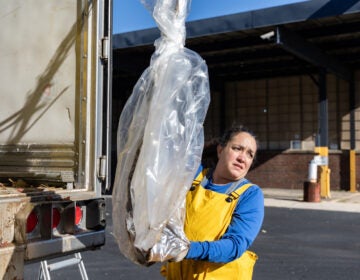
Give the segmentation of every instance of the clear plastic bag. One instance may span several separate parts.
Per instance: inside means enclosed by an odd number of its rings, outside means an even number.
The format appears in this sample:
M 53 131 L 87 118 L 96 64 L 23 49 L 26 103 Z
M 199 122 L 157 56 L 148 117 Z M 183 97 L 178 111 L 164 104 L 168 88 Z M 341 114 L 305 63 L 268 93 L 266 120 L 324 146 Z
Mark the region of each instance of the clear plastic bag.
M 150 65 L 143 73 L 136 84 L 120 116 L 117 139 L 118 158 L 113 191 L 113 211 L 114 233 L 121 251 L 127 258 L 137 263 L 148 265 L 155 261 L 180 260 L 186 255 L 189 244 L 183 230 L 185 197 L 200 163 L 203 146 L 203 124 L 210 99 L 207 67 L 205 61 L 196 53 L 184 47 L 185 37 L 185 22 L 190 3 L 186 0 L 159 0 L 147 1 L 142 3 L 152 12 L 162 34 L 155 42 L 156 51 L 152 56 Z

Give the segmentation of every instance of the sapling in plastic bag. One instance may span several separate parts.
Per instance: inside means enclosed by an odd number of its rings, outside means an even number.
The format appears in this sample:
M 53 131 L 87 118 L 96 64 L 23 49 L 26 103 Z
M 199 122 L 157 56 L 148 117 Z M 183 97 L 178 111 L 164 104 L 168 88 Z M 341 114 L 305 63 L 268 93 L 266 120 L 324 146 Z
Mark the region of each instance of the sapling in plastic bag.
M 117 139 L 118 158 L 113 191 L 113 211 L 114 233 L 121 251 L 126 257 L 134 262 L 147 265 L 157 261 L 180 260 L 187 254 L 189 242 L 183 231 L 186 195 L 200 163 L 203 146 L 203 123 L 210 100 L 207 67 L 205 61 L 196 53 L 184 47 L 185 39 L 185 21 L 191 2 L 187 0 L 142 0 L 143 4 L 150 10 L 161 32 L 161 37 L 155 41 L 155 52 L 151 58 L 150 66 L 145 70 L 134 87 L 133 91 L 120 116 Z

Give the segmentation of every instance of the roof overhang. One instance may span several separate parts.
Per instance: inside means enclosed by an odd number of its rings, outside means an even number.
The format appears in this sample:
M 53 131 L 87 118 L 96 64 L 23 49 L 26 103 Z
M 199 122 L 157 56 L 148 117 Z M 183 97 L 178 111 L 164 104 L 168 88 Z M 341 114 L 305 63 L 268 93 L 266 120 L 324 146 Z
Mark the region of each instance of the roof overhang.
M 210 77 L 217 79 L 236 79 L 265 78 L 271 76 L 302 74 L 316 71 L 322 67 L 344 79 L 349 79 L 353 69 L 358 69 L 360 65 L 360 0 L 314 0 L 265 9 L 194 21 L 187 23 L 187 36 L 186 47 L 199 53 L 207 62 L 209 69 Z M 115 56 L 114 71 L 121 77 L 136 75 L 140 73 L 148 66 L 150 57 L 154 50 L 153 42 L 160 36 L 158 28 L 148 29 L 114 35 L 113 41 Z M 274 31 L 274 36 L 269 38 L 263 36 Z

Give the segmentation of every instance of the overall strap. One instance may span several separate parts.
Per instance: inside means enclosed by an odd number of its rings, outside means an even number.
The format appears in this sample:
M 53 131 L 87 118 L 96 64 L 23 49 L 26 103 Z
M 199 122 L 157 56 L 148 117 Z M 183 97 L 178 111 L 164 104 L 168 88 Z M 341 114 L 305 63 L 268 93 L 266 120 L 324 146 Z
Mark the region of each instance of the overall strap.
M 245 179 L 246 178 L 241 178 L 240 180 L 233 182 L 230 186 L 226 191 L 226 192 L 224 193 L 229 194 L 238 189 L 238 187 Z
M 228 197 L 227 196 L 226 201 L 230 203 L 231 202 L 234 200 L 238 199 L 246 190 L 252 186 L 254 185 L 250 183 L 246 183 L 248 184 L 245 184 L 236 190 L 232 191 L 229 194 L 227 191 Z M 234 183 L 230 186 L 229 190 L 234 188 L 233 187 Z M 243 181 L 241 180 L 239 180 L 236 185 L 237 186 L 239 182 L 239 181 Z
M 227 202 L 231 202 L 234 200 L 238 199 L 247 189 L 253 185 L 253 184 L 249 183 L 245 184 L 239 188 L 238 189 L 238 185 L 242 183 L 245 179 L 246 178 L 242 178 L 242 179 L 232 183 L 225 193 L 229 196 L 226 199 Z M 191 191 L 195 189 L 195 187 L 199 185 L 204 186 L 208 185 L 209 179 L 210 178 L 211 178 L 213 171 L 213 169 L 207 168 L 208 169 L 203 169 L 193 181 L 192 185 L 190 189 Z
M 208 183 L 210 177 L 211 177 L 213 170 L 209 168 L 206 168 L 201 171 L 193 181 L 190 190 L 194 190 L 196 186 L 200 185 L 202 186 L 206 186 Z

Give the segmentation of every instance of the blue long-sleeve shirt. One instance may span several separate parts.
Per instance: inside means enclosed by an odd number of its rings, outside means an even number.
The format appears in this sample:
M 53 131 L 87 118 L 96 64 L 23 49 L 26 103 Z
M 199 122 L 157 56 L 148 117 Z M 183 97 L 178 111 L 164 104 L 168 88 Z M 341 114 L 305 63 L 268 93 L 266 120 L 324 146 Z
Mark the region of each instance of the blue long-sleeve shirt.
M 241 256 L 249 247 L 253 242 L 260 231 L 264 216 L 264 199 L 262 191 L 257 185 L 253 185 L 242 194 L 238 201 L 229 226 L 224 235 L 218 241 L 205 241 L 203 242 L 191 241 L 189 250 L 185 258 L 188 259 L 201 260 L 220 263 L 226 263 L 234 260 Z M 225 193 L 231 184 L 223 185 L 212 184 L 211 179 L 204 188 L 220 193 Z M 246 178 L 238 185 L 241 186 L 250 182 Z

